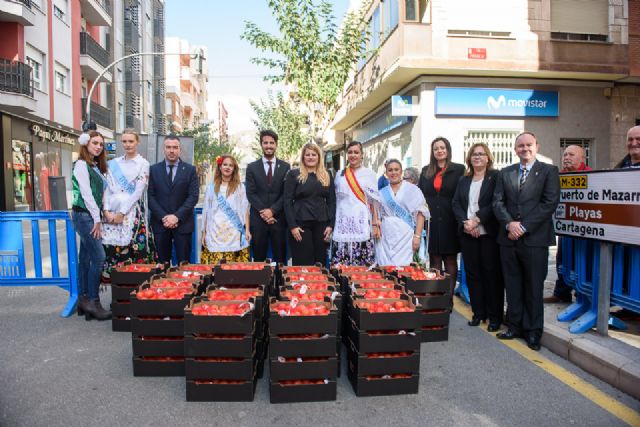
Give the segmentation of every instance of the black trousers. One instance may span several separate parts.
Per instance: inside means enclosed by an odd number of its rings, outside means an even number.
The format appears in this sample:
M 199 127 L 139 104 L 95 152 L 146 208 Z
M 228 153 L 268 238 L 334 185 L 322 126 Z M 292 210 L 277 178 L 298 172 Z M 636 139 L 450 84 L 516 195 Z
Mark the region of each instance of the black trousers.
M 460 238 L 462 253 L 472 309 L 474 316 L 481 319 L 488 319 L 492 323 L 501 323 L 503 319 L 504 305 L 504 283 L 499 254 L 499 247 L 493 236 L 485 235 L 475 238 L 464 233 Z
M 265 260 L 267 256 L 269 241 L 271 241 L 272 255 L 274 261 L 280 263 L 286 263 L 286 226 L 284 217 L 279 218 L 277 223 L 271 225 L 267 224 L 258 216 L 257 219 L 253 214 L 250 218 L 250 230 L 252 238 L 250 242 L 254 261 L 261 262 Z
M 302 229 L 302 241 L 299 242 L 295 240 L 289 230 L 289 242 L 293 265 L 312 265 L 316 263 L 321 263 L 323 267 L 326 263 L 328 243 L 324 241 L 324 231 L 327 226 L 326 222 L 310 221 L 299 224 Z
M 544 317 L 543 298 L 543 285 L 547 274 L 548 264 L 548 247 L 527 247 L 522 240 L 517 240 L 514 246 L 500 246 L 500 253 L 505 283 L 507 302 L 507 325 L 516 333 L 534 334 L 539 338 L 542 333 Z
M 562 264 L 562 239 L 558 239 L 556 259 L 556 266 L 557 278 L 554 289 L 553 294 L 555 296 L 566 302 L 572 302 L 572 294 L 573 288 L 565 283 L 564 279 L 558 271 L 558 267 Z
M 172 255 L 172 248 L 174 245 L 178 262 L 186 261 L 189 262 L 191 253 L 192 233 L 181 233 L 176 230 L 166 229 L 161 233 L 154 233 L 155 244 L 158 254 L 159 262 L 163 263 L 171 261 Z

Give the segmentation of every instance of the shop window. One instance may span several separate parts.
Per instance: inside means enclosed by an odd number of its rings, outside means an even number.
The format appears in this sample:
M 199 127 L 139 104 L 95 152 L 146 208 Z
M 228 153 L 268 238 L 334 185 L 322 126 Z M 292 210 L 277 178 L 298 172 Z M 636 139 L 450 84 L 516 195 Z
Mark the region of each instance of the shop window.
M 33 189 L 31 169 L 31 145 L 28 141 L 12 140 L 12 160 L 13 178 L 14 198 L 15 210 L 33 210 Z
M 464 138 L 464 146 L 465 158 L 468 151 L 473 144 L 481 142 L 486 143 L 494 157 L 494 169 L 500 169 L 514 163 L 514 150 L 513 150 L 515 138 L 522 132 L 518 130 L 517 131 L 509 130 L 505 131 L 495 130 L 470 130 Z
M 560 146 L 563 153 L 565 148 L 571 145 L 576 145 L 582 147 L 585 153 L 585 164 L 590 165 L 591 152 L 591 148 L 593 144 L 593 138 L 560 138 Z

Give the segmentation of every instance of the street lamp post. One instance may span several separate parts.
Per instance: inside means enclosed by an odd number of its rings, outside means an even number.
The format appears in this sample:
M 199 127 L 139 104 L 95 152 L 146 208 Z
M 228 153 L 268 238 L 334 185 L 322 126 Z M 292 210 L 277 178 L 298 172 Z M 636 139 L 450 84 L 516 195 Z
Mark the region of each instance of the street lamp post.
M 95 123 L 91 123 L 90 116 L 91 100 L 94 89 L 106 72 L 110 70 L 115 65 L 120 62 L 129 58 L 140 56 L 146 56 L 161 55 L 165 56 L 172 55 L 182 55 L 182 53 L 151 52 L 141 52 L 127 55 L 117 59 L 105 67 L 94 81 L 91 86 L 88 92 L 85 115 L 85 121 L 82 126 L 82 130 L 85 132 L 89 130 L 96 130 Z M 195 54 L 195 59 L 201 56 L 200 54 Z

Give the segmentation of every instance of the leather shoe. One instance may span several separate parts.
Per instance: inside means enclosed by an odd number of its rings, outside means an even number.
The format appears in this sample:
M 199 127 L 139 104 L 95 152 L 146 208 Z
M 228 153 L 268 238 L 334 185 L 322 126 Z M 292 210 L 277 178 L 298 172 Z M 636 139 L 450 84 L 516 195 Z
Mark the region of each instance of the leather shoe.
M 482 320 L 478 317 L 473 316 L 471 320 L 467 322 L 469 326 L 478 326 L 481 322 Z
M 527 346 L 531 349 L 535 351 L 539 351 L 541 348 L 540 342 L 540 338 L 533 334 L 528 336 L 527 341 Z
M 487 331 L 490 332 L 495 332 L 499 330 L 500 328 L 500 323 L 493 323 L 491 321 L 487 327 Z
M 497 338 L 501 340 L 511 340 L 513 339 L 522 337 L 522 335 L 513 331 L 512 329 L 508 329 L 504 332 L 501 332 L 496 335 Z

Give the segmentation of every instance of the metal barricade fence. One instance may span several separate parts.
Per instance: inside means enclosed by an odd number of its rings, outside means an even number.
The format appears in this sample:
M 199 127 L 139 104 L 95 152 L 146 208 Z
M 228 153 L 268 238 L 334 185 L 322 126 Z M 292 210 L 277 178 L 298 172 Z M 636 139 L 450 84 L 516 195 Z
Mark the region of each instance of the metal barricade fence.
M 75 233 L 69 212 L 65 211 L 49 211 L 45 212 L 0 212 L 0 286 L 57 286 L 69 292 L 69 298 L 66 305 L 60 315 L 66 317 L 70 316 L 74 309 L 78 298 L 77 268 L 77 250 Z M 58 245 L 58 238 L 56 225 L 58 221 L 64 221 L 67 258 L 67 275 L 61 275 Z M 41 238 L 47 235 L 49 240 L 50 275 L 43 274 L 43 253 L 41 245 Z M 25 256 L 25 240 L 31 239 L 31 248 L 33 252 L 33 275 L 28 274 Z M 23 228 L 23 221 L 29 221 L 31 226 L 31 235 L 25 234 Z M 48 225 L 46 231 L 40 233 L 40 221 L 46 221 Z
M 613 253 L 613 266 L 611 292 L 611 304 L 627 309 L 636 313 L 640 313 L 640 247 L 619 244 L 614 246 Z

